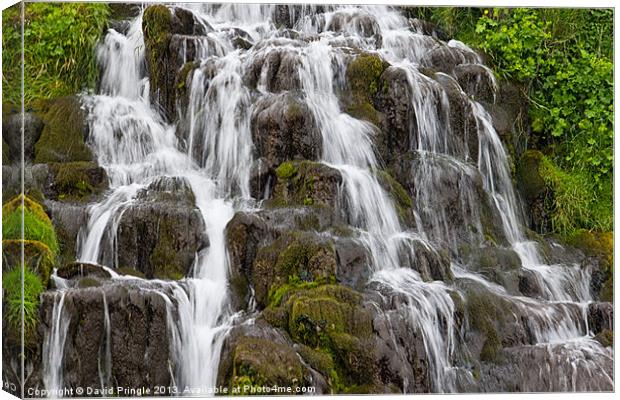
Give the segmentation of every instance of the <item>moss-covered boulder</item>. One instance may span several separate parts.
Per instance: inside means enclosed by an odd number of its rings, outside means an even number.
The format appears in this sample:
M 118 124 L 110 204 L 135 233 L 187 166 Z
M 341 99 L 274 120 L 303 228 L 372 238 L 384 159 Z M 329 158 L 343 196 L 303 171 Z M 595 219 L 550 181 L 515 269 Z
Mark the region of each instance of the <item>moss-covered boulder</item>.
M 34 148 L 34 163 L 85 161 L 90 161 L 94 159 L 92 153 L 85 143 L 88 133 L 88 127 L 85 113 L 77 96 L 68 96 L 41 103 L 38 113 L 42 118 L 44 125 L 41 135 Z
M 389 64 L 382 59 L 379 55 L 368 53 L 361 53 L 354 58 L 347 66 L 346 72 L 347 84 L 347 91 L 344 96 L 345 106 L 345 111 L 352 116 L 356 118 L 365 120 L 372 123 L 377 127 L 381 127 L 382 115 L 375 108 L 374 102 L 377 94 L 381 87 L 380 77 Z
M 255 103 L 251 121 L 252 136 L 258 157 L 264 157 L 271 167 L 275 167 L 285 161 L 298 159 L 317 160 L 321 157 L 322 138 L 315 121 L 313 114 L 304 101 L 292 92 L 284 92 L 276 95 L 266 96 Z
M 613 302 L 614 251 L 614 236 L 613 232 L 591 232 L 583 230 L 575 233 L 569 240 L 570 244 L 582 250 L 589 259 L 585 260 L 585 263 L 593 264 L 592 278 L 590 288 L 593 297 L 602 301 Z
M 288 284 L 329 282 L 335 280 L 336 268 L 335 250 L 332 242 L 317 235 L 300 232 L 290 232 L 282 236 L 269 245 L 258 249 L 251 270 L 251 278 L 255 293 L 255 298 L 260 307 L 265 307 L 268 303 L 269 297 L 273 297 L 278 288 Z
M 150 100 L 161 109 L 169 121 L 173 120 L 176 116 L 176 102 L 178 85 L 183 85 L 185 81 L 177 77 L 179 71 L 183 65 L 184 60 L 180 58 L 179 40 L 172 40 L 175 35 L 202 35 L 206 34 L 204 23 L 196 23 L 195 19 L 190 11 L 182 8 L 169 9 L 166 5 L 156 4 L 146 8 L 143 15 L 142 28 L 144 35 L 146 62 L 150 79 Z M 179 75 L 187 74 L 187 69 Z M 186 90 L 183 86 L 180 90 Z
M 149 71 L 150 81 L 150 98 L 154 101 L 164 110 L 169 119 L 174 116 L 174 86 L 176 74 L 176 67 L 171 61 L 172 55 L 169 50 L 170 42 L 172 36 L 175 31 L 174 16 L 167 6 L 163 5 L 151 5 L 144 10 L 142 26 L 144 34 L 147 66 Z
M 304 382 L 304 369 L 299 357 L 290 347 L 286 347 L 263 338 L 246 337 L 239 340 L 234 351 L 233 360 L 233 372 L 229 383 L 231 388 L 240 386 L 242 390 L 241 395 L 267 394 L 255 391 L 260 390 L 265 386 L 271 386 L 275 385 L 294 388 L 301 386 Z
M 277 178 L 273 191 L 272 199 L 268 203 L 270 206 L 321 206 L 339 209 L 339 189 L 342 182 L 342 177 L 339 171 L 323 164 L 309 161 L 293 162 L 288 161 L 280 164 L 275 171 Z
M 372 350 L 372 318 L 370 312 L 362 306 L 362 296 L 351 289 L 340 285 L 329 284 L 318 286 L 290 286 L 276 298 L 272 298 L 272 305 L 265 311 L 268 319 L 281 312 L 286 318 L 279 321 L 296 343 L 302 344 L 304 359 L 325 376 L 332 391 L 336 393 L 346 392 L 353 387 L 358 389 L 362 386 L 369 388 L 376 384 L 376 373 L 375 354 Z
M 91 200 L 93 196 L 98 194 L 107 189 L 108 185 L 107 175 L 104 169 L 93 162 L 78 161 L 80 162 L 58 163 L 49 163 L 49 169 L 51 182 L 46 194 L 51 199 L 63 201 L 87 201 Z

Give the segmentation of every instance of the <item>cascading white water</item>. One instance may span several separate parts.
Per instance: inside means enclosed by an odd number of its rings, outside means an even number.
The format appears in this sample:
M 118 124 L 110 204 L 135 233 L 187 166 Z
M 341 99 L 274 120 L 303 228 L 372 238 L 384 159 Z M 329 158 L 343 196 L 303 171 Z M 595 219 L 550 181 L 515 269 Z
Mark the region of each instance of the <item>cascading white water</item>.
M 62 397 L 64 390 L 63 367 L 63 358 L 64 348 L 69 321 L 69 317 L 64 308 L 66 292 L 60 291 L 54 294 L 53 305 L 51 316 L 51 324 L 50 329 L 46 330 L 43 340 L 42 354 L 43 370 L 43 383 L 48 391 L 48 397 Z
M 448 97 L 440 82 L 419 72 L 425 56 L 432 51 L 453 51 L 465 63 L 481 63 L 477 55 L 460 42 L 443 43 L 422 34 L 397 12 L 384 6 L 328 7 L 319 15 L 313 7 L 300 8 L 301 16 L 289 14 L 299 34 L 313 37 L 306 42 L 289 39 L 271 23 L 276 6 L 227 4 L 219 6 L 192 4 L 186 6 L 205 30 L 205 36 L 183 38 L 180 58 L 186 62 L 189 43 L 196 47 L 195 60 L 201 65 L 192 72 L 187 107 L 179 115 L 187 130 L 187 143 L 181 143 L 174 131 L 150 104 L 140 16 L 133 20 L 126 34 L 110 30 L 96 51 L 103 70 L 100 94 L 82 97 L 89 114 L 89 145 L 109 177 L 111 190 L 104 200 L 90 207 L 90 218 L 78 241 L 78 261 L 117 266 L 115 236 L 123 212 L 134 203 L 139 192 L 161 176 L 182 177 L 192 189 L 211 244 L 196 255 L 190 276 L 178 282 L 164 282 L 170 295 L 162 293 L 167 305 L 174 383 L 182 390 L 189 387 L 191 395 L 210 395 L 215 388 L 221 349 L 236 317 L 229 303 L 228 268 L 225 227 L 241 205 L 251 203 L 249 184 L 253 148 L 250 118 L 255 99 L 273 95 L 267 88 L 267 68 L 262 69 L 255 93 L 245 86 L 244 77 L 254 60 L 265 59 L 272 52 L 287 50 L 299 58 L 299 82 L 303 100 L 310 109 L 322 138 L 322 162 L 339 171 L 343 180 L 343 197 L 349 223 L 358 229 L 359 239 L 368 250 L 371 282 L 388 288 L 389 295 L 404 300 L 402 310 L 411 328 L 422 336 L 429 363 L 428 375 L 434 392 L 457 391 L 454 353 L 459 341 L 453 295 L 461 289 L 446 282 L 429 282 L 405 260 L 415 259 L 418 245 L 435 255 L 444 248 L 458 256 L 458 236 L 445 211 L 434 206 L 443 174 L 459 176 L 459 206 L 476 234 L 470 240 L 481 241 L 482 229 L 473 184 L 481 175 L 484 188 L 501 218 L 505 235 L 526 268 L 534 273 L 544 291 L 543 300 L 511 295 L 503 288 L 455 263 L 448 267 L 456 279 L 471 281 L 523 310 L 536 345 L 547 346 L 552 350 L 564 345 L 577 357 L 610 357 L 587 337 L 588 272 L 573 266 L 545 266 L 534 242 L 525 239 L 517 198 L 512 185 L 506 152 L 483 106 L 471 100 L 479 143 L 478 160 L 471 160 L 469 149 L 452 135 Z M 381 186 L 378 174 L 381 168 L 373 147 L 376 126 L 342 112 L 339 94 L 353 46 L 378 54 L 406 75 L 415 119 L 410 127 L 410 142 L 418 164 L 414 173 L 417 223 L 415 229 L 405 229 L 389 193 Z M 46 335 L 45 388 L 62 388 L 62 358 L 66 326 L 62 317 L 63 291 L 54 305 L 52 329 Z M 101 386 L 111 379 L 110 322 L 104 294 L 106 349 L 99 357 Z M 228 33 L 241 28 L 256 45 L 249 50 L 234 49 Z M 371 17 L 371 28 L 382 36 L 380 43 L 359 18 Z M 580 364 L 590 374 L 588 361 Z M 583 341 L 583 350 L 574 343 Z

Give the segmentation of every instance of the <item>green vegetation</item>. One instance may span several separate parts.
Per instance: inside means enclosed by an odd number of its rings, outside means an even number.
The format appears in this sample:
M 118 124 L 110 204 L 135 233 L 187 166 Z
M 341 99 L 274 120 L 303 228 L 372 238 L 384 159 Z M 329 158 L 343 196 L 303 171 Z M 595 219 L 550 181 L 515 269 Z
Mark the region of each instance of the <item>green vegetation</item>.
M 349 88 L 347 112 L 357 118 L 364 119 L 378 126 L 380 123 L 380 117 L 373 105 L 372 100 L 378 91 L 380 78 L 387 65 L 378 55 L 374 54 L 363 53 L 354 58 L 347 67 L 346 75 Z
M 24 336 L 27 343 L 36 343 L 36 329 L 38 322 L 38 317 L 39 295 L 43 292 L 44 287 L 40 277 L 28 269 L 23 269 L 24 289 L 24 295 L 22 303 L 22 292 L 21 288 L 22 268 L 16 268 L 8 272 L 3 273 L 2 280 L 3 284 L 4 296 L 5 318 L 11 333 L 18 337 L 21 331 L 22 321 L 22 306 L 24 313 Z
M 613 192 L 612 183 L 613 161 L 613 9 L 514 8 L 510 9 L 438 8 L 407 9 L 410 14 L 433 21 L 449 35 L 483 51 L 488 57 L 488 61 L 500 78 L 517 83 L 530 104 L 529 110 L 533 132 L 530 144 L 542 150 L 546 157 L 543 167 L 547 175 L 544 180 L 555 188 L 554 229 L 559 233 L 568 235 L 580 228 L 592 230 L 613 230 Z
M 110 12 L 108 5 L 101 3 L 25 3 L 24 45 L 24 98 L 27 105 L 36 99 L 47 99 L 76 93 L 86 88 L 93 88 L 98 75 L 98 71 L 94 54 L 94 47 L 102 32 Z M 21 74 L 21 8 L 17 5 L 2 11 L 3 35 L 2 39 L 3 57 L 3 101 L 17 104 L 21 102 L 20 88 Z
M 54 255 L 58 255 L 59 247 L 55 232 L 51 222 L 41 205 L 32 200 L 28 197 L 20 195 L 9 201 L 3 206 L 2 231 L 4 240 L 10 239 L 17 240 L 26 240 L 39 241 L 49 248 Z M 23 213 L 24 234 L 23 239 L 21 234 L 22 218 L 22 209 Z

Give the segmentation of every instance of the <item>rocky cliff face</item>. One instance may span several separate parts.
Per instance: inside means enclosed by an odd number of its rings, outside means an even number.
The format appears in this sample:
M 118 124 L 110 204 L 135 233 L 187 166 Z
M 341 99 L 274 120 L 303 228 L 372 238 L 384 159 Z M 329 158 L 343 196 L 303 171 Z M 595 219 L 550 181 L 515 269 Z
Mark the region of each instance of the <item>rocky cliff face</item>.
M 526 160 L 516 174 L 530 224 L 514 228 L 525 237 L 515 240 L 506 225 L 508 197 L 495 195 L 493 166 L 481 162 L 486 154 L 507 147 L 509 167 L 521 156 L 517 119 L 509 84 L 498 83 L 474 51 L 445 37 L 429 23 L 404 18 L 398 11 L 374 7 L 270 6 L 215 5 L 192 9 L 177 6 L 151 5 L 129 22 L 116 22 L 114 34 L 121 37 L 111 52 L 142 42 L 145 54 L 135 62 L 148 80 L 148 97 L 99 96 L 56 99 L 27 115 L 25 130 L 25 192 L 44 205 L 60 242 L 55 274 L 41 298 L 38 314 L 39 347 L 31 352 L 25 386 L 38 388 L 123 386 L 153 388 L 186 381 L 191 387 L 191 358 L 184 347 L 201 335 L 210 339 L 188 350 L 215 356 L 209 383 L 224 387 L 313 386 L 318 393 L 386 393 L 423 392 L 612 390 L 612 306 L 605 291 L 611 248 L 576 248 L 541 237 L 543 222 L 536 208 L 541 196 Z M 3 167 L 3 196 L 19 193 L 15 114 L 10 114 L 3 125 L 3 137 L 11 153 Z M 366 137 L 373 154 L 360 164 L 341 162 L 331 153 L 354 154 Z M 132 112 L 136 119 L 97 119 L 105 100 Z M 371 189 L 388 199 L 374 216 L 361 201 Z M 5 337 L 5 369 L 16 376 L 15 351 Z M 385 229 L 373 230 L 372 219 L 389 219 L 395 228 L 388 240 Z M 341 144 L 329 140 L 345 131 L 368 133 Z M 323 103 L 333 95 L 332 118 Z M 485 142 L 490 131 L 499 141 L 492 146 Z M 217 317 L 206 329 L 199 319 Z M 578 379 L 562 379 L 573 368 Z M 534 264 L 523 255 L 527 253 L 539 256 Z M 523 242 L 537 248 L 523 253 Z M 224 277 L 214 276 L 223 264 Z M 329 82 L 312 79 L 328 75 Z

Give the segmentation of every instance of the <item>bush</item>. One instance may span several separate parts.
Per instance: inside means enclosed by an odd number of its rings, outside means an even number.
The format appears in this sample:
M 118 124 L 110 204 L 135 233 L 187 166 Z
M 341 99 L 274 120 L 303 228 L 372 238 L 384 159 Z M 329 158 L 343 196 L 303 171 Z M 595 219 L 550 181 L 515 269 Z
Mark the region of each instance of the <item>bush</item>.
M 108 5 L 101 3 L 25 3 L 24 34 L 24 96 L 26 104 L 30 104 L 32 100 L 40 98 L 47 99 L 76 93 L 83 89 L 94 87 L 98 75 L 98 71 L 94 54 L 94 47 L 102 32 L 110 12 Z M 4 101 L 19 104 L 21 100 L 20 90 L 21 62 L 21 11 L 18 4 L 3 11 L 2 15 L 3 33 L 2 45 L 3 49 L 3 71 Z
M 56 235 L 50 219 L 45 212 L 40 204 L 25 196 L 19 195 L 14 198 L 5 204 L 2 209 L 2 229 L 3 239 L 40 241 L 50 249 L 55 257 L 58 253 L 59 247 Z M 22 209 L 23 211 L 23 218 L 24 234 L 23 239 L 21 230 L 22 224 Z

